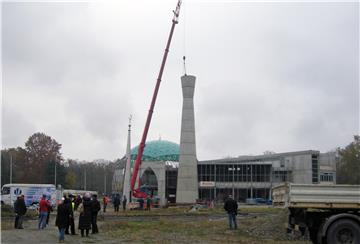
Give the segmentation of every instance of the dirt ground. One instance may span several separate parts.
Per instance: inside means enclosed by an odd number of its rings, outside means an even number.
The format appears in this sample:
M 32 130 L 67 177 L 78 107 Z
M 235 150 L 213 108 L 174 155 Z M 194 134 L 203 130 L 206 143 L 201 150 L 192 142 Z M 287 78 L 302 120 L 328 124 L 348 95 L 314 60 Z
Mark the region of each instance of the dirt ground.
M 150 212 L 142 211 L 133 211 L 114 213 L 111 209 L 105 214 L 101 213 L 98 222 L 100 233 L 82 238 L 80 234 L 74 236 L 70 235 L 65 235 L 65 243 L 180 243 L 280 243 L 284 244 L 288 243 L 305 244 L 310 244 L 306 237 L 302 237 L 297 233 L 290 235 L 285 234 L 286 211 L 265 207 L 267 208 L 243 208 L 238 216 L 238 221 L 239 229 L 235 231 L 228 229 L 227 217 L 221 208 L 199 210 L 201 211 L 191 212 L 184 208 L 175 208 L 156 210 Z M 9 215 L 5 217 L 2 213 L 1 238 L 1 243 L 56 243 L 58 239 L 58 229 L 54 226 L 55 214 L 52 215 L 50 220 L 51 224 L 44 230 L 38 230 L 36 217 L 33 216 L 24 221 L 24 229 L 20 230 L 13 228 L 13 218 Z
M 1 243 L 7 244 L 28 243 L 58 243 L 58 230 L 54 223 L 55 221 L 55 216 L 51 216 L 50 220 L 51 224 L 43 230 L 37 230 L 37 220 L 25 220 L 23 224 L 25 229 L 18 229 L 8 228 L 10 227 L 8 223 L 5 223 L 6 227 L 1 230 Z M 77 235 L 65 235 L 65 243 L 119 243 L 113 238 L 107 238 L 104 233 L 94 235 L 90 234 L 90 236 L 82 238 L 79 231 L 76 229 Z M 99 222 L 100 227 L 104 222 Z M 13 225 L 13 221 L 11 221 L 11 228 Z M 6 220 L 7 222 L 11 220 Z

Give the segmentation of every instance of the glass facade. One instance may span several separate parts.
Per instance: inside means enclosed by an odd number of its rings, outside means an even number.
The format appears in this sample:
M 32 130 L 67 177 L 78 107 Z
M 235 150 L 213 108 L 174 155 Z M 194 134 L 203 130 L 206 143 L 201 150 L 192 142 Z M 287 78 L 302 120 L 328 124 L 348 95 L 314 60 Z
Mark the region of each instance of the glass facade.
M 312 157 L 312 183 L 319 183 L 319 170 L 318 155 L 313 154 Z
M 228 195 L 232 195 L 235 200 L 239 202 L 245 202 L 247 198 L 251 198 L 251 194 L 253 198 L 271 199 L 270 198 L 270 188 L 252 188 L 254 189 L 248 188 L 211 188 L 213 189 L 207 188 L 199 188 L 199 198 L 202 200 L 214 200 L 217 202 L 221 202 L 225 200 Z
M 231 182 L 270 182 L 271 165 L 265 165 L 257 164 L 259 165 L 243 164 L 225 164 L 219 165 L 203 164 L 199 164 L 198 167 L 198 180 L 201 181 Z
M 258 198 L 269 199 L 271 185 L 272 173 L 271 164 L 263 164 L 259 163 L 253 164 L 249 162 L 248 163 L 216 164 L 198 164 L 198 181 L 200 182 L 199 193 L 199 198 L 202 200 L 209 200 L 222 201 L 229 195 L 233 195 L 234 199 L 240 202 L 245 202 L 247 198 Z M 213 183 L 214 187 L 207 187 L 205 183 Z M 204 182 L 205 187 L 202 187 L 202 182 Z

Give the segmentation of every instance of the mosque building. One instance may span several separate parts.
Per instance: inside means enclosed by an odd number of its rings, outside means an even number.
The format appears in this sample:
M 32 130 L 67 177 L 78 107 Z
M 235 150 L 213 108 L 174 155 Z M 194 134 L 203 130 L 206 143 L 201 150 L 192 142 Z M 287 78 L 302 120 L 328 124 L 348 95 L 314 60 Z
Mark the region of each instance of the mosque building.
M 271 189 L 275 186 L 287 182 L 302 184 L 336 184 L 336 163 L 339 159 L 335 152 L 321 153 L 316 150 L 312 150 L 278 153 L 267 153 L 255 156 L 242 156 L 230 158 L 215 159 L 198 161 L 196 153 L 194 104 L 193 100 L 196 76 L 184 75 L 181 79 L 183 94 L 183 101 L 180 145 L 174 142 L 163 140 L 147 141 L 145 147 L 138 176 L 141 180 L 141 184 L 147 186 L 153 196 L 159 198 L 160 206 L 168 203 L 187 204 L 207 200 L 222 201 L 229 195 L 239 202 L 246 202 L 253 199 L 271 199 Z M 113 190 L 117 191 L 124 186 L 124 166 L 127 159 L 126 154 L 115 171 L 113 179 Z M 133 147 L 130 154 L 131 168 L 134 163 L 138 152 L 138 147 Z M 129 128 L 128 143 L 128 151 L 130 151 L 130 130 Z

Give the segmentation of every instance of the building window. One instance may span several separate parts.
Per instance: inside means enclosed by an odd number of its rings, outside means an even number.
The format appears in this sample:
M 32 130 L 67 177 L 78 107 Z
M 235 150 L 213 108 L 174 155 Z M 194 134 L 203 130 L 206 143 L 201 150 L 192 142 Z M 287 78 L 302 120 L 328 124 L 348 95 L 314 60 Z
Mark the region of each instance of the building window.
M 285 167 L 285 162 L 286 161 L 282 160 L 280 162 L 280 167 L 283 168 Z M 288 163 L 288 160 L 287 161 Z
M 318 155 L 312 155 L 312 183 L 319 183 L 319 168 L 318 159 Z
M 198 180 L 201 181 L 215 181 L 215 165 L 198 165 Z
M 10 187 L 3 187 L 1 194 L 7 195 L 5 194 L 10 194 Z
M 290 182 L 290 177 L 291 173 L 290 171 L 278 170 L 274 170 L 273 172 L 274 182 Z
M 321 173 L 320 177 L 320 181 L 323 182 L 333 182 L 334 178 L 333 173 Z

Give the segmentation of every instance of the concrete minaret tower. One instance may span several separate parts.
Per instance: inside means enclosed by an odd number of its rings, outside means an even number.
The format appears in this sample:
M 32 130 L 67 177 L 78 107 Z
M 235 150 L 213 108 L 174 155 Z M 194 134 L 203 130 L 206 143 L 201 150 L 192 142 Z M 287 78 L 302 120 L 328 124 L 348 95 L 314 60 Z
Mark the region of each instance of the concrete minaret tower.
M 193 100 L 196 76 L 185 75 L 181 77 L 183 97 L 182 120 L 181 128 L 180 147 L 180 155 L 178 172 L 177 185 L 176 202 L 181 204 L 182 203 L 195 203 L 198 198 L 198 183 L 197 164 L 196 149 L 195 132 L 194 109 L 194 104 Z
M 126 162 L 124 174 L 123 194 L 124 195 L 125 195 L 128 202 L 130 201 L 130 187 L 131 169 L 131 145 L 130 141 L 131 127 L 131 115 L 129 119 L 128 132 L 127 144 L 126 157 Z

